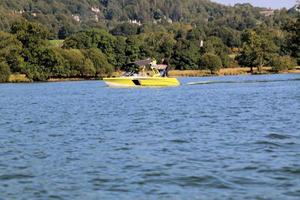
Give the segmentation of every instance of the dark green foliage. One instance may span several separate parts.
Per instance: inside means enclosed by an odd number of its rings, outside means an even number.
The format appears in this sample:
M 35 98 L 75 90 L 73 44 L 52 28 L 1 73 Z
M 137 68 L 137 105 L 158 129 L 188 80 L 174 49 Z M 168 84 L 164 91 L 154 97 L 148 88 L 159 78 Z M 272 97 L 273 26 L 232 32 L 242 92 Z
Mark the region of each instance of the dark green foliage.
M 82 49 L 91 48 L 97 44 L 92 44 L 92 38 L 88 36 L 86 32 L 80 32 L 78 33 L 77 33 L 68 38 L 64 41 L 63 47 L 66 48 Z
M 36 65 L 30 63 L 26 63 L 24 69 L 23 68 L 22 73 L 26 74 L 26 75 L 30 80 L 37 81 L 46 81 L 49 77 L 49 72 L 46 70 Z
M 221 59 L 223 68 L 224 67 L 229 67 L 229 58 L 228 56 L 229 52 L 229 48 L 224 44 L 220 38 L 216 37 L 212 36 L 214 37 L 208 37 L 205 42 L 204 47 L 204 52 L 213 54 L 218 55 Z
M 223 26 L 219 27 L 217 27 L 210 31 L 212 32 L 208 33 L 212 36 L 215 36 L 220 38 L 223 42 L 223 43 L 229 47 L 239 47 L 241 45 L 240 42 L 239 32 L 229 27 Z
M 219 56 L 215 55 L 216 54 L 207 53 L 205 54 L 201 57 L 201 64 L 202 68 L 207 69 L 209 69 L 210 70 L 212 74 L 214 74 L 218 72 L 222 66 L 222 62 Z
M 203 38 L 206 38 L 206 34 L 202 28 L 195 28 L 193 29 L 188 31 L 186 38 L 187 40 L 196 41 L 198 42 L 205 39 Z
M 46 27 L 38 23 L 30 23 L 26 21 L 22 20 L 13 24 L 11 28 L 11 33 L 15 35 L 16 35 L 17 39 L 20 40 L 25 48 L 33 48 L 36 46 L 44 45 L 45 44 L 45 40 L 50 36 L 50 34 Z
M 65 66 L 67 72 L 67 76 L 70 77 L 74 77 L 91 76 L 92 73 L 96 73 L 96 71 L 94 68 L 93 64 L 90 59 L 87 60 L 84 55 L 80 50 L 76 49 L 65 49 L 67 50 L 62 50 L 61 53 L 64 58 L 66 63 Z
M 111 33 L 114 35 L 119 35 L 123 36 L 134 35 L 138 34 L 140 31 L 140 27 L 138 25 L 127 23 L 123 23 L 118 25 L 112 30 L 111 29 Z
M 185 40 L 182 40 L 178 41 L 174 48 L 174 54 L 173 54 L 171 59 L 171 63 L 175 68 L 176 69 L 181 70 L 185 70 L 198 69 L 198 66 L 200 58 L 200 48 L 194 43 L 190 41 Z
M 24 63 L 24 61 L 22 57 L 21 58 L 22 48 L 22 43 L 19 41 L 17 39 L 14 35 L 8 33 L 2 32 L 0 32 L 0 60 L 5 61 L 9 66 L 12 72 L 16 72 L 20 71 Z
M 242 34 L 243 48 L 243 49 L 241 53 L 237 58 L 238 61 L 241 66 L 250 67 L 252 72 L 253 71 L 252 67 L 258 67 L 259 72 L 263 66 L 266 66 L 270 64 L 271 59 L 275 56 L 278 51 L 278 48 L 270 38 L 262 33 L 259 36 L 256 31 L 251 30 L 247 30 Z
M 141 54 L 141 47 L 142 43 L 141 39 L 140 39 L 136 36 L 129 36 L 126 40 L 126 50 L 125 48 L 126 63 L 129 63 L 139 59 L 142 57 Z
M 66 39 L 63 46 L 66 48 L 81 49 L 98 48 L 106 55 L 108 60 L 110 64 L 116 65 L 115 49 L 116 38 L 106 31 L 102 29 L 91 29 L 89 30 L 80 32 Z
M 126 59 L 127 57 L 125 56 L 126 44 L 126 38 L 122 37 L 117 37 L 115 43 L 115 49 L 114 49 L 116 61 L 115 70 L 119 70 L 120 68 L 126 64 Z
M 172 54 L 174 45 L 176 44 L 176 40 L 175 40 L 173 35 L 171 34 L 160 32 L 156 32 L 154 33 L 145 33 L 140 36 L 140 37 L 142 41 L 142 47 L 141 47 L 145 52 L 145 57 L 152 57 L 161 60 L 165 58 L 170 58 Z
M 71 36 L 72 33 L 74 33 L 74 29 L 73 31 L 72 28 L 68 25 L 66 26 L 62 26 L 58 31 L 58 39 L 62 40 L 70 36 Z
M 277 56 L 275 57 L 271 60 L 270 65 L 272 66 L 272 70 L 275 72 L 285 71 L 286 70 L 294 68 L 297 64 L 295 60 L 296 59 L 294 59 L 289 56 L 285 56 L 281 57 Z
M 289 38 L 288 39 L 288 45 L 291 52 L 291 55 L 296 58 L 299 65 L 300 65 L 300 16 L 298 16 L 297 22 L 294 23 L 291 27 L 291 34 Z
M 87 58 L 92 62 L 95 69 L 95 72 L 97 76 L 110 75 L 114 70 L 113 66 L 108 62 L 107 58 L 99 49 L 93 48 L 92 49 L 82 50 L 82 51 Z
M 9 80 L 10 72 L 11 74 L 10 70 L 9 65 L 6 63 L 2 61 L 0 61 L 0 83 L 2 82 L 6 82 Z
M 47 47 L 40 47 L 35 50 L 31 56 L 32 56 L 32 58 L 26 62 L 26 64 L 24 68 L 22 68 L 21 72 L 26 74 L 29 78 L 35 81 L 46 81 L 48 78 L 60 76 L 60 72 L 58 69 L 62 67 L 64 64 L 64 58 L 54 49 Z
M 86 59 L 85 58 L 84 63 L 81 69 L 80 70 L 81 75 L 80 73 L 80 75 L 84 77 L 95 77 L 96 71 L 96 70 L 93 63 L 90 59 Z

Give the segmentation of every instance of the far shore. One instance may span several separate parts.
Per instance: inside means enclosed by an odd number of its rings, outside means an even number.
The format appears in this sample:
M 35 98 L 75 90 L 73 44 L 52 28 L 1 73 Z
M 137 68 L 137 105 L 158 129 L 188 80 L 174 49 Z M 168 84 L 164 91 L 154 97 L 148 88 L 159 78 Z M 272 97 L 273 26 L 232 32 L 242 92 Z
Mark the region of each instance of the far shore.
M 300 73 L 300 67 L 297 67 L 293 69 L 280 72 L 273 72 L 271 67 L 265 67 L 260 71 L 259 71 L 255 68 L 254 67 L 252 74 L 250 68 L 226 68 L 220 69 L 217 73 L 213 74 L 208 70 L 170 70 L 169 73 L 169 77 L 200 77 L 219 76 L 223 76 L 244 75 L 249 75 L 270 74 L 291 74 Z M 9 79 L 9 83 L 31 83 L 32 81 L 25 76 L 27 75 L 21 74 L 12 74 Z M 46 81 L 49 82 L 55 82 L 74 81 L 95 80 L 97 80 L 97 78 L 51 78 Z M 114 72 L 112 76 L 116 77 L 120 76 L 123 72 Z

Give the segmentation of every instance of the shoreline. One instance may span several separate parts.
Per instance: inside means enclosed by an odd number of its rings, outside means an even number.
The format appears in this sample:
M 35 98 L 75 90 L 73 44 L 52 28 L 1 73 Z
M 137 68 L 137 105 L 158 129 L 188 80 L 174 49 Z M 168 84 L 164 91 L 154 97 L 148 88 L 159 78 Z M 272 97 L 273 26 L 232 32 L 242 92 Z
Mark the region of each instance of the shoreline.
M 213 74 L 208 70 L 170 70 L 169 75 L 171 77 L 205 77 L 222 76 L 226 76 L 245 75 L 253 75 L 282 74 L 295 74 L 300 73 L 300 68 L 297 68 L 289 70 L 278 72 L 274 72 L 271 67 L 265 67 L 260 71 L 259 71 L 255 68 L 251 74 L 251 68 L 224 68 L 220 69 L 220 71 L 215 74 Z
M 253 73 L 251 73 L 250 68 L 224 68 L 220 69 L 220 71 L 215 74 L 213 74 L 208 70 L 170 70 L 169 73 L 169 77 L 204 77 L 225 76 L 229 76 L 248 75 L 252 75 L 285 74 L 300 74 L 300 68 L 298 67 L 294 69 L 280 72 L 273 72 L 271 68 L 269 67 L 264 67 L 262 71 L 259 71 L 256 69 L 253 70 Z M 12 74 L 9 79 L 10 80 L 6 83 L 38 83 L 33 81 L 32 81 L 25 76 L 27 75 L 21 74 Z M 51 78 L 46 81 L 41 81 L 44 82 L 65 82 L 82 81 L 97 80 L 101 80 L 103 79 L 91 78 Z M 113 76 L 120 76 L 121 72 L 115 72 L 114 71 Z

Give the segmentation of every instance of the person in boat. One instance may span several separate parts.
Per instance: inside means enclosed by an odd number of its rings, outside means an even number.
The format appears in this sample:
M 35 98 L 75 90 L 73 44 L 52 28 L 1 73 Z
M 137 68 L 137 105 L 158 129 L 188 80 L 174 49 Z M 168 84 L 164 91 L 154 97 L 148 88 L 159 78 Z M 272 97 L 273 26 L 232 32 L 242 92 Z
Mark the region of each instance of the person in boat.
M 165 70 L 164 71 L 163 75 L 161 76 L 166 77 L 168 77 L 169 65 L 169 61 L 167 58 L 162 60 L 162 64 L 167 66 Z

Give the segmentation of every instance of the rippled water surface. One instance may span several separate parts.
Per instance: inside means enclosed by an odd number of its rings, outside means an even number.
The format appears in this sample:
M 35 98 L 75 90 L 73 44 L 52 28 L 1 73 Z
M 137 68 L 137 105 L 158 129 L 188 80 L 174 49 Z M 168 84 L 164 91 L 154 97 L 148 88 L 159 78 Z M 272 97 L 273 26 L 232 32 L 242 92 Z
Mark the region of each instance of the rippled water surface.
M 290 75 L 245 76 L 198 78 L 181 78 L 182 86 L 174 88 L 149 88 L 115 89 L 107 88 L 102 81 L 25 84 L 0 84 L 0 199 L 171 199 L 300 199 L 300 74 Z

